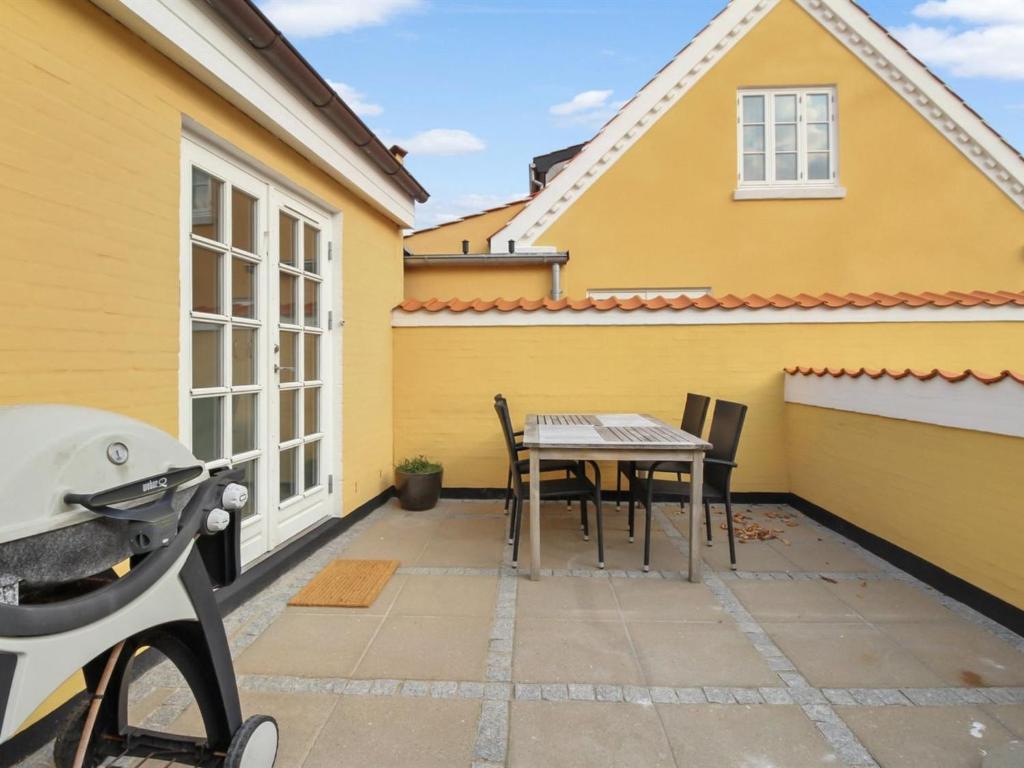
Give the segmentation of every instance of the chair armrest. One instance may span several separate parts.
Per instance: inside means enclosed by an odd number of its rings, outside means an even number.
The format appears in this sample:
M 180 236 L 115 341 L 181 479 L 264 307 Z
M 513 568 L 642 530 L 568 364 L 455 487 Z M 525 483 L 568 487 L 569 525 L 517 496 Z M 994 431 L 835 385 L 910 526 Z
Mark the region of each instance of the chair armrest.
M 733 461 L 727 461 L 723 459 L 705 458 L 704 463 L 705 465 L 712 464 L 731 467 L 731 468 L 735 468 L 739 465 Z

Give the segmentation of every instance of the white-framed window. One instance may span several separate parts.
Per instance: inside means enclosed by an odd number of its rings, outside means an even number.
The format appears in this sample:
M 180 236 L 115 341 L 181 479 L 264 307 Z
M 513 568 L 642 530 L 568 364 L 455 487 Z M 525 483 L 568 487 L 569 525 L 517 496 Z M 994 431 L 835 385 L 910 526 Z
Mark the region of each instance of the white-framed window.
M 742 89 L 737 94 L 737 174 L 739 190 L 786 190 L 838 188 L 838 164 L 836 134 L 836 95 L 833 87 Z
M 648 287 L 646 288 L 599 289 L 587 289 L 587 297 L 596 300 L 613 298 L 626 299 L 637 297 L 647 300 L 659 297 L 669 299 L 684 297 L 695 299 L 710 294 L 711 287 L 665 288 L 656 288 Z

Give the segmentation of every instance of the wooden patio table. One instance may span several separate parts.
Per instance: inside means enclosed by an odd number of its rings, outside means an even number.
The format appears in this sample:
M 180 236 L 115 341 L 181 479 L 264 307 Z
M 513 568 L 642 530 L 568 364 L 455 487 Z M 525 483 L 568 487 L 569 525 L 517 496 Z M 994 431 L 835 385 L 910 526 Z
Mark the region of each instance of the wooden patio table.
M 690 461 L 692 465 L 691 478 L 689 554 L 689 581 L 701 581 L 700 532 L 704 454 L 712 446 L 699 437 L 683 431 L 649 415 L 633 413 L 599 414 L 528 414 L 522 445 L 530 451 L 530 524 L 531 580 L 538 580 L 540 572 L 540 462 L 544 459 L 611 461 Z

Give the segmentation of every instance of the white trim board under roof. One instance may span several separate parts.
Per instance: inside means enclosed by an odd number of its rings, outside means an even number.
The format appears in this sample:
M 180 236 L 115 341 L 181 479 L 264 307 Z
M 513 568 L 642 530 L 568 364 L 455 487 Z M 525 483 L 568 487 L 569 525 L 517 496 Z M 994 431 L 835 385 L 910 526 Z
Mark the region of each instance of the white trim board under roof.
M 536 239 L 633 145 L 761 20 L 783 0 L 734 0 L 616 114 L 553 181 L 491 238 L 492 250 L 499 250 L 511 239 L 525 247 L 536 244 Z M 1024 209 L 1024 158 L 941 81 L 852 0 L 793 0 L 852 52 L 943 135 L 1020 207 Z
M 328 174 L 400 225 L 410 227 L 414 219 L 414 200 L 400 186 L 279 75 L 245 39 L 220 19 L 207 3 L 200 0 L 91 0 L 99 7 Z

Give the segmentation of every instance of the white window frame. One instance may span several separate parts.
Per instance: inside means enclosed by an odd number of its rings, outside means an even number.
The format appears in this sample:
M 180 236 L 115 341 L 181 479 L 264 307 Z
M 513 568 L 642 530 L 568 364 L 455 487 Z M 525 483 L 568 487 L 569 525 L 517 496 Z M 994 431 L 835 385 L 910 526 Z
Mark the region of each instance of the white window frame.
M 747 88 L 739 89 L 736 98 L 737 115 L 736 124 L 737 188 L 734 192 L 734 200 L 762 199 L 843 198 L 847 191 L 839 185 L 838 120 L 836 89 L 832 86 L 809 87 Z M 814 180 L 808 178 L 808 158 L 806 108 L 807 96 L 824 95 L 829 98 L 829 154 L 830 178 Z M 797 104 L 797 180 L 776 180 L 775 111 L 775 96 L 796 96 Z M 765 179 L 747 180 L 744 175 L 744 140 L 743 99 L 748 96 L 764 96 L 764 115 L 765 141 L 764 145 Z

